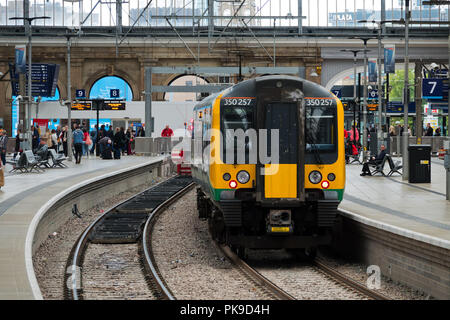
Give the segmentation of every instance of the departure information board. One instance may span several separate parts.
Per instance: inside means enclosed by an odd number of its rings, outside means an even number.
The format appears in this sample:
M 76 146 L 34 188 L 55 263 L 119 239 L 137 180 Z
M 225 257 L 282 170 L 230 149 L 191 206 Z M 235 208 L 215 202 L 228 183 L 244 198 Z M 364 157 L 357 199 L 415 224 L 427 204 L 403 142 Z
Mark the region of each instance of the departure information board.
M 105 100 L 103 104 L 103 110 L 125 110 L 126 104 L 125 102 L 119 101 L 109 100 Z
M 56 87 L 58 79 L 60 66 L 57 64 L 32 64 L 31 74 L 32 90 L 32 95 L 35 96 L 48 97 L 52 97 L 55 95 Z M 16 72 L 14 64 L 10 64 L 10 73 L 12 85 L 13 93 L 14 97 L 15 96 L 19 95 L 19 74 Z M 26 90 L 25 94 L 29 93 L 28 92 L 28 65 L 26 65 L 25 80 Z
M 71 110 L 79 111 L 88 110 L 92 110 L 92 103 L 90 102 L 73 102 L 72 105 Z

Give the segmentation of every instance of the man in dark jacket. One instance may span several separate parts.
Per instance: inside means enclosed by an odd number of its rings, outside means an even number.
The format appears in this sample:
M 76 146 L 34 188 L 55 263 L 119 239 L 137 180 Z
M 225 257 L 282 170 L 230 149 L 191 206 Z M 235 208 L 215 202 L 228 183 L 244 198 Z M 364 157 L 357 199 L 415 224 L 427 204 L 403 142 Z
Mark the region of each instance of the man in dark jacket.
M 433 129 L 430 125 L 430 123 L 427 123 L 427 126 L 425 132 L 425 136 L 433 136 Z
M 363 166 L 362 173 L 359 175 L 363 176 L 367 175 L 371 176 L 371 171 L 370 173 L 369 165 L 377 165 L 382 162 L 386 154 L 386 149 L 385 145 L 382 144 L 380 147 L 381 150 L 379 154 L 375 157 L 371 157 L 368 162 L 364 163 Z

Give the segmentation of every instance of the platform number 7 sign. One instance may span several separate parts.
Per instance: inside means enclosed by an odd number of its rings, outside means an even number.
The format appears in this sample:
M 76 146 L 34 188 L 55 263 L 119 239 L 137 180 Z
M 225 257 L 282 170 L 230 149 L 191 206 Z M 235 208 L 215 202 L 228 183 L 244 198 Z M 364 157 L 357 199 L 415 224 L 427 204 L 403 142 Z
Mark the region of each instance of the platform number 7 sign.
M 110 98 L 118 98 L 120 95 L 120 90 L 118 89 L 111 89 L 110 92 Z

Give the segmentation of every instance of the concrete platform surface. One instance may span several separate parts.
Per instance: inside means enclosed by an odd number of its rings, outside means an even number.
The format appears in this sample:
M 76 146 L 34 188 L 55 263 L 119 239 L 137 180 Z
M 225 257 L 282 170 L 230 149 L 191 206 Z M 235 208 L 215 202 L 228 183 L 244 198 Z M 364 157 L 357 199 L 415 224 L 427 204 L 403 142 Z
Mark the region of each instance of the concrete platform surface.
M 85 184 L 113 174 L 119 172 L 128 170 L 162 160 L 162 157 L 152 158 L 148 157 L 126 156 L 118 160 L 102 160 L 98 158 L 83 159 L 80 165 L 68 162 L 69 168 L 61 169 L 47 169 L 45 173 L 8 174 L 5 178 L 5 185 L 0 191 L 0 299 L 31 299 L 42 298 L 34 274 L 31 255 L 34 229 L 38 222 L 38 218 L 51 203 L 73 190 L 81 187 Z
M 362 222 L 405 236 L 441 247 L 450 249 L 450 201 L 445 200 L 446 182 L 445 171 L 442 160 L 433 157 L 431 167 L 431 183 L 417 183 L 409 184 L 407 180 L 403 181 L 401 175 L 395 174 L 391 177 L 384 177 L 379 174 L 372 176 L 360 176 L 362 166 L 354 164 L 346 165 L 346 186 L 344 198 L 339 207 L 344 214 Z M 389 173 L 389 167 L 387 163 L 384 172 Z M 394 158 L 395 162 L 401 158 Z

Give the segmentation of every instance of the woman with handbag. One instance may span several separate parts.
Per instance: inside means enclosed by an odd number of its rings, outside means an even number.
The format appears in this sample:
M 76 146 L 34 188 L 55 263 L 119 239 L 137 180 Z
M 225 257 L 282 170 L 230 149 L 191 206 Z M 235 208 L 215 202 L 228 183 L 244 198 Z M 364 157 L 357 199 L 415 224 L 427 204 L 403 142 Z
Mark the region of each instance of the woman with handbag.
M 88 134 L 86 130 L 87 135 L 85 135 L 85 139 L 86 153 L 86 154 L 89 159 L 90 154 L 90 150 L 93 143 L 89 133 Z

